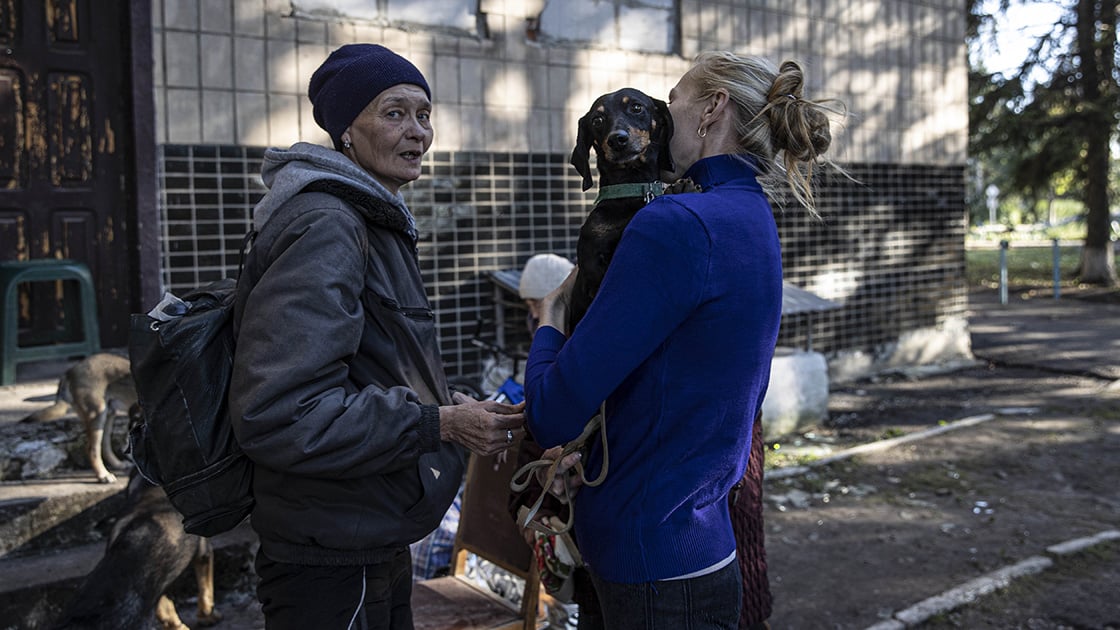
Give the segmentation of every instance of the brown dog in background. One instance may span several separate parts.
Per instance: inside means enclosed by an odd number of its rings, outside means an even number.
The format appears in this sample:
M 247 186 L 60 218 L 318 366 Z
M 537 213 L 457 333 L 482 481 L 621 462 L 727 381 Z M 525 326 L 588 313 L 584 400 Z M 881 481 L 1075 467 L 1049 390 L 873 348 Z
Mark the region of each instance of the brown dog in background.
M 86 450 L 91 466 L 101 483 L 113 483 L 117 478 L 105 465 L 119 471 L 126 467 L 112 449 L 112 426 L 110 422 L 117 412 L 126 412 L 137 402 L 137 396 L 130 370 L 130 363 L 127 358 L 107 353 L 99 353 L 87 357 L 70 368 L 60 379 L 55 402 L 51 406 L 28 415 L 20 422 L 38 422 L 60 419 L 73 411 L 81 421 L 87 440 Z
M 200 625 L 211 626 L 223 618 L 214 607 L 213 550 L 209 539 L 185 533 L 181 515 L 172 507 L 163 489 L 149 483 L 134 470 L 126 490 L 126 503 L 112 529 L 104 556 L 86 577 L 54 626 L 58 629 L 91 630 L 112 630 L 147 627 L 153 612 L 163 630 L 185 630 L 174 604 L 164 593 L 176 578 L 189 566 L 193 567 L 198 590 L 198 618 Z
M 577 141 L 569 161 L 583 178 L 583 190 L 588 190 L 593 184 L 589 160 L 590 150 L 595 151 L 600 191 L 594 207 L 581 227 L 577 244 L 577 263 L 579 268 L 572 294 L 568 323 L 569 333 L 585 313 L 598 289 L 624 229 L 636 212 L 655 196 L 662 193 L 666 187 L 659 180 L 661 171 L 673 171 L 673 161 L 668 146 L 674 127 L 666 103 L 633 88 L 624 88 L 597 98 L 578 124 Z

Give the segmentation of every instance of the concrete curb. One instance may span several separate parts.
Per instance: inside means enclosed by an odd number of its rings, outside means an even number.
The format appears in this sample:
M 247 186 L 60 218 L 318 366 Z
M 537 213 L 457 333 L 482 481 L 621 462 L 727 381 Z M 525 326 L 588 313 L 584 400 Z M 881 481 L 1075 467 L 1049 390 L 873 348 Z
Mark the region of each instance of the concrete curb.
M 992 419 L 997 415 L 988 413 L 964 418 L 935 427 L 903 436 L 868 443 L 853 447 L 821 458 L 805 465 L 780 467 L 765 471 L 764 480 L 780 479 L 795 476 L 806 473 L 814 467 L 820 466 L 843 460 L 860 454 L 884 450 L 909 442 L 920 440 L 953 430 L 974 426 Z
M 1120 539 L 1120 530 L 1106 530 L 1092 536 L 1068 540 L 1046 548 L 1046 555 L 1036 555 L 1014 564 L 995 570 L 935 596 L 928 598 L 894 614 L 892 618 L 868 627 L 866 630 L 901 630 L 921 624 L 933 617 L 974 602 L 984 596 L 1006 587 L 1015 579 L 1039 573 L 1053 566 L 1055 557 L 1064 557 L 1083 551 L 1095 545 Z

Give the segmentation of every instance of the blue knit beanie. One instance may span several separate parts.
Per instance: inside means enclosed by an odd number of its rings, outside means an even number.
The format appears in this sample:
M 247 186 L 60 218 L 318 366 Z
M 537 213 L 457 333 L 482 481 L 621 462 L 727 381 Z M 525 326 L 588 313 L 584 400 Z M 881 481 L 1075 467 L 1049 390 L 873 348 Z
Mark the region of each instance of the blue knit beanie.
M 318 125 L 327 131 L 338 149 L 341 143 L 340 136 L 371 101 L 384 90 L 399 84 L 413 84 L 421 87 L 431 100 L 431 91 L 423 75 L 411 62 L 383 46 L 374 44 L 347 44 L 333 51 L 311 77 L 308 91 L 308 95 L 313 107 L 313 116 Z

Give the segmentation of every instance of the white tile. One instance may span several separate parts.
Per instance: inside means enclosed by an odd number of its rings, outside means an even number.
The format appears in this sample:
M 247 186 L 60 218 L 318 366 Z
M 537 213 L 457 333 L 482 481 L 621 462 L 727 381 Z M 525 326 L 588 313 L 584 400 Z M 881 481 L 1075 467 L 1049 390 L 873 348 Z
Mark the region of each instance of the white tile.
M 352 22 L 344 22 L 332 21 L 327 24 L 327 42 L 332 50 L 344 44 L 356 42 L 356 25 Z
M 164 59 L 163 49 L 164 47 L 164 37 L 162 31 L 157 31 L 153 33 L 152 49 L 152 56 L 153 84 L 158 91 L 165 86 Z
M 165 43 L 164 52 L 165 74 L 166 84 L 170 87 L 189 87 L 193 88 L 199 86 L 199 53 L 198 38 L 195 33 L 185 33 L 165 31 L 164 36 Z
M 483 90 L 486 83 L 483 64 L 480 60 L 471 58 L 463 58 L 460 62 L 459 72 L 460 78 L 460 102 L 465 105 L 478 105 L 484 103 L 484 95 Z
M 434 110 L 432 120 L 435 133 L 432 150 L 447 151 L 458 151 L 462 143 L 462 131 L 460 119 L 460 108 L 453 104 L 441 105 Z
M 232 4 L 239 0 L 201 0 L 199 7 L 201 12 L 199 16 L 201 31 L 228 34 L 232 31 Z
M 296 41 L 300 43 L 319 44 L 323 44 L 327 42 L 327 27 L 325 22 L 316 20 L 296 20 Z
M 490 151 L 504 152 L 508 151 L 525 152 L 528 148 L 528 144 L 525 134 L 525 111 L 517 108 L 494 106 L 488 106 L 486 110 L 485 127 L 485 140 Z
M 269 136 L 269 144 L 273 146 L 285 147 L 289 146 L 300 139 L 299 102 L 299 98 L 293 95 L 272 94 L 269 98 L 268 108 L 270 125 Z
M 266 36 L 272 40 L 282 40 L 295 42 L 296 37 L 296 29 L 295 20 L 289 17 L 285 17 L 279 13 L 269 11 L 265 16 L 265 22 Z
M 333 142 L 325 131 L 314 120 L 312 104 L 305 98 L 298 98 L 300 130 L 300 139 L 306 141 L 320 144 L 327 147 L 333 147 Z
M 216 88 L 233 88 L 233 43 L 231 37 L 227 35 L 213 35 L 205 34 L 200 35 L 201 55 L 201 82 L 203 87 Z
M 213 144 L 236 144 L 235 126 L 234 121 L 235 114 L 233 93 L 229 91 L 202 90 L 202 142 Z
M 325 44 L 298 44 L 297 65 L 298 71 L 296 79 L 297 83 L 296 92 L 306 96 L 311 77 L 328 56 L 330 52 Z
M 298 84 L 298 75 L 297 52 L 294 42 L 270 39 L 266 41 L 266 50 L 268 89 L 270 93 L 296 93 L 307 88 Z
M 237 144 L 245 146 L 269 146 L 269 127 L 267 98 L 264 94 L 240 92 L 235 97 Z
M 167 122 L 167 141 L 171 143 L 197 143 L 201 141 L 200 117 L 200 92 L 196 89 L 168 89 L 167 94 L 167 106 L 166 110 Z
M 675 28 L 669 10 L 644 7 L 628 7 L 624 5 L 619 7 L 621 21 L 625 26 L 619 29 L 619 38 L 618 45 L 628 50 L 664 53 L 671 53 Z M 726 26 L 730 29 L 730 20 L 725 20 Z
M 527 144 L 527 152 L 540 153 L 548 152 L 551 141 L 552 132 L 550 128 L 551 111 L 543 108 L 533 108 L 529 113 L 525 127 L 526 131 L 525 137 Z
M 485 136 L 485 112 L 483 107 L 475 105 L 464 105 L 461 109 L 461 124 L 460 131 L 462 138 L 462 151 L 489 150 Z
M 355 25 L 354 30 L 354 42 L 375 43 L 381 43 L 383 40 L 384 28 L 375 24 L 360 23 Z
M 199 23 L 199 9 L 198 0 L 164 0 L 163 5 L 164 9 L 163 26 L 168 29 L 173 29 L 194 31 L 198 29 Z
M 154 94 L 155 114 L 155 140 L 157 144 L 163 144 L 167 143 L 167 131 L 166 90 L 157 89 Z
M 550 65 L 543 71 L 547 73 L 548 89 L 546 93 L 547 98 L 546 102 L 551 107 L 563 106 L 570 95 L 572 91 L 573 72 L 570 68 L 563 66 Z
M 550 109 L 550 127 L 552 140 L 551 151 L 569 155 L 576 143 L 578 120 L 586 111 L 573 112 L 569 109 Z
M 427 77 L 435 99 L 439 104 L 441 109 L 447 104 L 457 104 L 460 99 L 460 74 L 459 61 L 458 57 L 441 56 L 436 58 L 434 71 L 431 76 Z
M 233 42 L 234 74 L 234 84 L 238 90 L 265 90 L 267 85 L 266 72 L 265 40 L 256 38 L 235 38 Z
M 251 36 L 265 36 L 265 6 L 262 0 L 233 0 L 233 29 L 236 34 Z

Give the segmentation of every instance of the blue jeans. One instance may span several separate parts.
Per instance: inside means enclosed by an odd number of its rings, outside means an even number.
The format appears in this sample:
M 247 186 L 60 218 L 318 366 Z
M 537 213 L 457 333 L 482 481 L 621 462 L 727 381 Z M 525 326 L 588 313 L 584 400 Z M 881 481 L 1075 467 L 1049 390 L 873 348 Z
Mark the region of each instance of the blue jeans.
M 591 571 L 606 628 L 610 630 L 668 630 L 735 629 L 738 625 L 742 594 L 741 576 L 736 560 L 716 572 L 691 579 L 661 581 L 631 584 L 606 581 Z
M 411 555 L 407 548 L 387 562 L 362 566 L 308 566 L 274 562 L 258 552 L 256 566 L 259 579 L 256 596 L 261 603 L 268 630 L 305 630 L 311 628 L 369 630 L 412 630 L 413 622 L 410 604 L 411 588 Z

